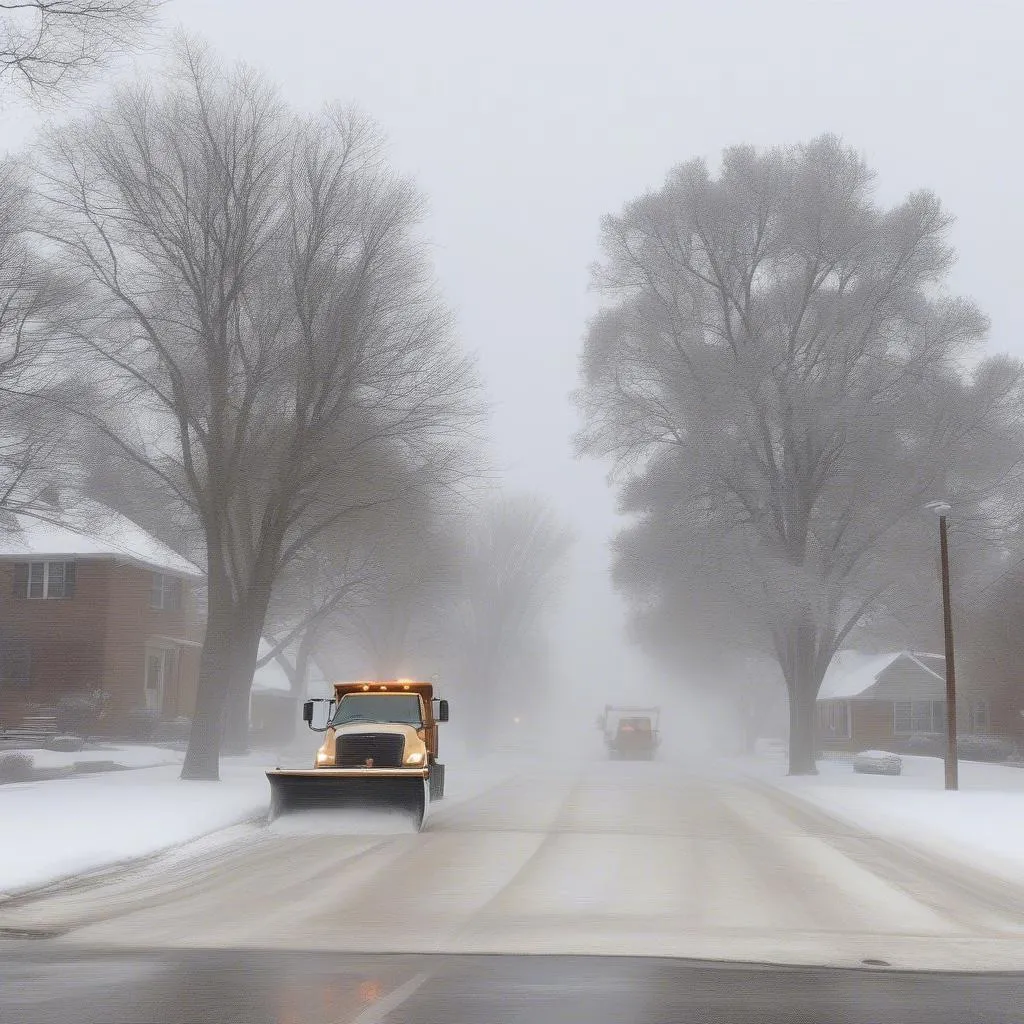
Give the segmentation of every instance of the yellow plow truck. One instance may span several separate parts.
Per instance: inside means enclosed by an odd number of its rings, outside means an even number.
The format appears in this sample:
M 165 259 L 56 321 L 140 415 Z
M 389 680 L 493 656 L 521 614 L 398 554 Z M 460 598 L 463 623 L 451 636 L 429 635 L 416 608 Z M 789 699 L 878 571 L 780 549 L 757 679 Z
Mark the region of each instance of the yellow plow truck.
M 406 679 L 334 683 L 334 699 L 309 700 L 303 704 L 303 719 L 309 728 L 325 734 L 311 769 L 277 769 L 266 772 L 271 789 L 270 820 L 299 808 L 367 808 L 397 810 L 406 813 L 420 829 L 429 802 L 444 798 L 445 766 L 438 761 L 438 723 L 448 721 L 448 702 L 435 697 L 432 683 Z M 328 704 L 325 726 L 314 726 L 314 709 L 317 704 Z

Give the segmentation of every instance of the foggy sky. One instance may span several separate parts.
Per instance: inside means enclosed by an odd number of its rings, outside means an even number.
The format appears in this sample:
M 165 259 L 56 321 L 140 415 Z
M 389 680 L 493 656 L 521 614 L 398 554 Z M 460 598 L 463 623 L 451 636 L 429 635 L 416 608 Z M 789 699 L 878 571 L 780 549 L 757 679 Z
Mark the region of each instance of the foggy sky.
M 596 258 L 599 218 L 645 189 L 658 186 L 671 165 L 701 154 L 713 160 L 726 145 L 791 143 L 831 130 L 861 151 L 878 173 L 881 199 L 895 201 L 912 188 L 931 187 L 959 220 L 952 236 L 961 256 L 952 287 L 973 296 L 993 319 L 992 347 L 1024 356 L 1024 315 L 1019 306 L 1024 209 L 1020 197 L 1022 77 L 1019 40 L 1024 18 L 1015 2 L 909 0 L 693 2 L 640 0 L 400 0 L 393 2 L 226 0 L 169 0 L 163 22 L 201 33 L 228 59 L 243 58 L 271 74 L 291 102 L 310 109 L 335 98 L 354 103 L 378 120 L 389 137 L 392 163 L 414 176 L 431 201 L 428 227 L 443 293 L 457 311 L 461 337 L 478 354 L 494 410 L 491 428 L 498 462 L 510 484 L 544 492 L 581 533 L 564 660 L 581 679 L 593 679 L 595 700 L 618 697 L 603 680 L 639 663 L 620 643 L 620 608 L 604 578 L 604 542 L 614 528 L 613 503 L 598 465 L 573 461 L 570 443 L 577 421 L 567 395 L 575 385 L 577 352 L 593 297 L 587 294 L 588 264 Z M 8 145 L 17 145 L 31 133 L 33 119 L 10 106 L 3 113 Z

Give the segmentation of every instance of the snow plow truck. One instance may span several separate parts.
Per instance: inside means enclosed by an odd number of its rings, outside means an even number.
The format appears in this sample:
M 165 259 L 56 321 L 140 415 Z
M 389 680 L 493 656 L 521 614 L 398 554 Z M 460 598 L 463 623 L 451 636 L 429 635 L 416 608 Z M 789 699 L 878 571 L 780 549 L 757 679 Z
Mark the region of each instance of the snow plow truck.
M 660 711 L 659 707 L 618 707 L 606 705 L 602 716 L 598 717 L 598 726 L 604 733 L 605 744 L 610 758 L 614 760 L 652 760 L 660 742 L 659 723 Z
M 448 721 L 448 702 L 434 696 L 432 683 L 406 679 L 334 683 L 334 697 L 306 701 L 303 706 L 303 719 L 311 730 L 325 734 L 311 769 L 277 769 L 266 772 L 271 789 L 270 820 L 302 808 L 368 808 L 401 811 L 411 818 L 417 829 L 421 828 L 429 801 L 444 798 L 445 767 L 438 758 L 438 723 Z M 315 705 L 328 705 L 323 727 L 314 724 Z

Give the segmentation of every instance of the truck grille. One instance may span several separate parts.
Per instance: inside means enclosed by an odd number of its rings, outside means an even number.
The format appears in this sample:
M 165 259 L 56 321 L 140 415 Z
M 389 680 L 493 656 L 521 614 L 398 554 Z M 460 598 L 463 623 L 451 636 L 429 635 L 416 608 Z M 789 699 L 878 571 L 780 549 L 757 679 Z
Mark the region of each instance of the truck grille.
M 401 767 L 404 753 L 404 737 L 399 734 L 368 734 L 344 735 L 338 738 L 336 744 L 336 766 L 341 767 L 365 767 L 367 760 L 372 760 L 372 767 L 385 768 Z

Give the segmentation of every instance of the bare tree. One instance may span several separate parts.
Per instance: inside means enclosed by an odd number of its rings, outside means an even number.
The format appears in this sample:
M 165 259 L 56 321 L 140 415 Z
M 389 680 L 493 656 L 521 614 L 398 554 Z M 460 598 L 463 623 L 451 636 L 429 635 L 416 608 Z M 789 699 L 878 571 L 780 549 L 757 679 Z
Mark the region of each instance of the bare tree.
M 446 658 L 444 648 L 452 639 L 447 625 L 458 591 L 460 567 L 460 541 L 469 519 L 462 511 L 445 508 L 439 504 L 406 508 L 400 516 L 391 516 L 376 541 L 372 584 L 362 592 L 361 600 L 347 607 L 337 630 L 338 638 L 361 655 L 371 676 L 382 678 L 406 675 L 428 675 L 436 673 Z
M 314 541 L 367 510 L 409 500 L 409 479 L 459 477 L 467 428 L 475 416 L 476 381 L 471 367 L 452 342 L 415 229 L 421 204 L 413 187 L 387 170 L 373 125 L 339 108 L 310 119 L 293 115 L 259 76 L 246 68 L 223 72 L 205 50 L 184 40 L 166 82 L 122 89 L 104 111 L 53 134 L 39 165 L 39 184 L 48 208 L 48 238 L 89 287 L 89 301 L 80 305 L 77 350 L 96 376 L 91 404 L 73 410 L 111 449 L 137 461 L 171 490 L 202 526 L 208 585 L 208 616 L 195 718 L 182 777 L 216 779 L 222 726 L 235 749 L 245 743 L 249 691 L 274 582 Z
M 66 95 L 107 69 L 119 56 L 137 47 L 151 26 L 163 0 L 11 0 L 0 4 L 0 78 L 20 87 L 36 100 L 55 94 Z
M 531 495 L 490 496 L 467 511 L 436 510 L 404 528 L 384 550 L 391 556 L 383 561 L 379 578 L 362 600 L 346 610 L 331 639 L 335 647 L 361 655 L 370 673 L 380 677 L 408 674 L 435 675 L 458 701 L 470 744 L 482 749 L 492 735 L 499 710 L 508 710 L 507 693 L 527 702 L 543 685 L 548 656 L 547 616 L 560 585 L 573 535 L 544 503 Z
M 932 195 L 918 192 L 890 211 L 873 204 L 873 176 L 857 154 L 826 136 L 804 146 L 757 152 L 745 147 L 727 150 L 717 180 L 700 160 L 676 167 L 661 190 L 633 202 L 603 225 L 604 262 L 595 270 L 595 284 L 609 300 L 587 336 L 580 401 L 587 419 L 579 450 L 613 462 L 624 510 L 636 518 L 618 542 L 618 578 L 642 617 L 654 610 L 687 636 L 705 630 L 720 643 L 746 644 L 775 654 L 786 680 L 790 705 L 790 771 L 814 772 L 813 705 L 830 659 L 869 615 L 900 607 L 923 582 L 916 567 L 933 565 L 934 536 L 921 505 L 938 496 L 953 500 L 961 515 L 982 523 L 1004 515 L 999 496 L 1020 462 L 1020 366 L 1006 359 L 978 363 L 974 353 L 987 325 L 977 308 L 940 290 L 954 259 L 946 238 L 950 219 Z
M 303 690 L 312 659 L 330 634 L 350 623 L 371 602 L 394 571 L 394 564 L 404 550 L 408 512 L 416 503 L 410 500 L 391 507 L 372 509 L 372 513 L 346 523 L 344 527 L 321 535 L 300 556 L 293 560 L 275 583 L 264 631 L 269 647 L 257 662 L 257 668 L 276 660 L 284 668 L 296 693 Z
M 69 283 L 45 264 L 31 243 L 32 199 L 24 176 L 15 162 L 0 162 L 0 511 L 35 516 L 54 515 L 54 487 L 77 473 L 74 444 L 68 445 L 68 423 L 50 407 L 27 398 L 25 394 L 59 390 L 63 371 L 50 357 L 46 347 L 47 338 L 63 331 L 62 314 L 66 311 Z

